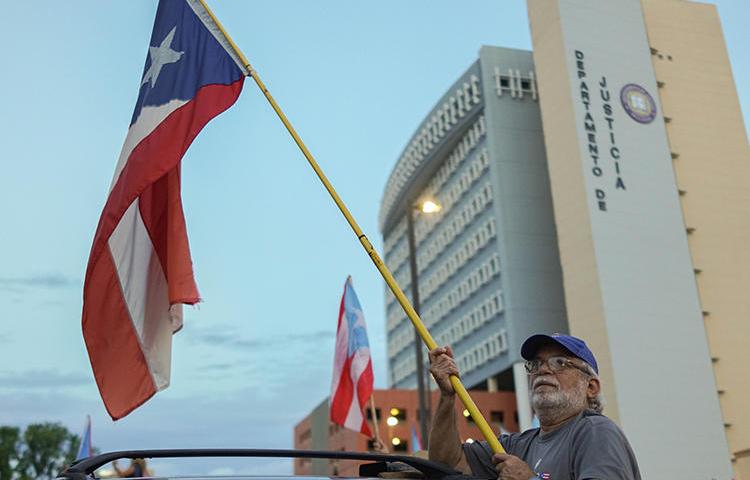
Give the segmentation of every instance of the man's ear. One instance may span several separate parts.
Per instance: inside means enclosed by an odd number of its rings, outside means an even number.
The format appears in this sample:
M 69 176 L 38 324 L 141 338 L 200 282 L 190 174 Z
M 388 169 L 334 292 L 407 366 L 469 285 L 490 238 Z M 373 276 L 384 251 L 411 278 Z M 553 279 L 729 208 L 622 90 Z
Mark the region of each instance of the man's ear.
M 587 390 L 587 397 L 590 398 L 596 397 L 600 393 L 601 389 L 601 385 L 599 379 L 595 377 L 591 377 L 588 381 Z

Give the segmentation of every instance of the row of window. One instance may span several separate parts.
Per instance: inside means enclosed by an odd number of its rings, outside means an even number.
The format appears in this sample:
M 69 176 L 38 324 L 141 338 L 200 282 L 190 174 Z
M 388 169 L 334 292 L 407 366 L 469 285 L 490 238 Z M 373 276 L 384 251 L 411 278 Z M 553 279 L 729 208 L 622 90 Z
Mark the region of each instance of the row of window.
M 466 192 L 476 180 L 480 178 L 489 165 L 489 153 L 484 149 L 480 154 L 471 164 L 467 171 L 463 173 L 459 180 L 447 194 L 448 205 L 443 208 L 449 212 L 455 201 Z M 398 284 L 404 289 L 411 283 L 407 266 L 408 248 L 407 242 L 403 242 L 391 255 L 386 257 L 386 263 L 393 274 Z M 422 273 L 438 256 L 443 251 L 433 243 L 417 252 L 417 263 L 418 273 Z M 386 304 L 389 309 L 391 305 L 396 303 L 395 298 L 389 290 L 386 294 Z M 426 292 L 420 291 L 422 295 L 428 296 L 433 292 L 427 284 Z M 483 200 L 475 197 L 472 201 L 475 205 Z M 436 224 L 432 223 L 429 230 Z
M 538 100 L 535 76 L 533 71 L 529 71 L 527 77 L 522 77 L 518 69 L 508 69 L 508 75 L 501 74 L 500 67 L 496 66 L 494 69 L 495 89 L 498 96 L 502 96 L 504 92 L 509 92 L 512 98 L 522 99 L 525 93 L 530 93 L 533 100 Z
M 457 192 L 449 192 L 445 195 L 440 193 L 434 194 L 430 192 L 438 192 L 477 145 L 486 132 L 484 121 L 484 116 L 480 116 L 478 120 L 470 127 L 468 132 L 463 136 L 446 160 L 431 179 L 422 196 L 439 198 L 443 213 L 438 213 L 428 216 L 433 221 L 425 222 L 426 217 L 420 217 L 417 221 L 415 227 L 415 235 L 416 243 L 419 244 L 428 232 L 424 231 L 424 223 L 434 225 L 434 220 L 438 220 L 445 215 L 468 187 L 468 184 L 462 189 L 455 187 L 451 190 L 461 190 Z M 409 254 L 409 247 L 406 242 L 399 243 L 406 234 L 406 220 L 402 219 L 389 233 L 385 241 L 385 254 L 386 264 L 391 271 L 395 271 L 403 265 Z M 489 166 L 489 155 L 485 149 L 483 158 L 478 161 Z M 464 179 L 465 174 L 458 183 L 471 182 L 477 178 L 472 179 Z M 480 165 L 472 168 L 487 168 Z M 398 249 L 393 248 L 398 244 Z
M 387 235 L 384 241 L 384 255 L 387 260 L 390 255 L 392 255 L 393 248 L 397 245 L 403 240 L 405 240 L 406 229 L 407 229 L 406 217 L 402 217 L 400 220 Z
M 483 138 L 486 133 L 486 127 L 484 115 L 480 115 L 479 117 L 458 142 L 439 169 L 430 180 L 424 189 L 422 195 L 427 196 L 435 195 L 435 192 L 439 192 L 445 184 Z
M 397 386 L 399 382 L 411 375 L 416 371 L 415 358 L 414 356 L 406 356 L 393 365 L 391 369 L 392 385 Z
M 470 200 L 466 201 L 461 209 L 456 212 L 449 218 L 440 223 L 436 232 L 432 234 L 425 245 L 417 251 L 417 257 L 418 273 L 425 269 L 443 252 L 445 248 L 449 247 L 458 235 L 463 233 L 464 229 L 492 203 L 492 188 L 490 182 L 488 181 L 481 186 L 475 189 L 476 193 L 472 196 Z M 419 265 L 422 265 L 421 271 Z
M 446 260 L 433 272 L 425 278 L 424 282 L 420 281 L 420 296 L 425 302 L 462 267 L 469 261 L 495 237 L 496 232 L 495 221 L 494 217 L 490 217 L 485 224 L 466 239 L 461 246 L 448 256 Z
M 443 222 L 438 231 L 424 249 L 427 254 L 436 256 L 451 244 L 459 234 L 463 232 L 468 225 L 490 205 L 492 200 L 491 185 L 489 181 L 479 188 L 474 196 L 451 220 Z M 396 299 L 393 295 L 386 293 L 387 331 L 391 331 L 406 315 L 398 311 Z M 409 273 L 407 267 L 394 272 L 394 277 L 400 286 L 410 284 L 408 277 Z M 418 251 L 416 259 L 419 263 L 420 254 Z
M 460 166 L 481 140 L 486 132 L 484 116 L 480 116 L 476 122 L 472 125 L 450 154 L 445 162 L 431 180 L 425 191 L 438 192 Z M 397 274 L 399 269 L 403 268 L 408 258 L 408 244 L 406 240 L 406 220 L 404 216 L 396 225 L 387 236 L 384 243 L 384 255 L 386 264 L 393 274 L 399 284 L 404 288 L 405 283 L 399 282 L 399 278 L 405 279 L 406 273 Z M 385 301 L 386 305 L 392 304 L 396 299 L 387 288 L 385 295 Z M 447 200 L 451 203 L 446 207 L 440 194 L 439 196 L 444 212 L 440 218 L 445 216 L 446 211 L 450 209 L 455 201 Z M 485 151 L 483 157 L 478 160 L 480 164 L 489 164 L 489 154 Z M 418 218 L 416 228 L 420 229 L 420 222 Z M 432 220 L 438 214 L 430 216 Z M 418 241 L 424 238 L 424 233 Z
M 460 181 L 451 190 L 447 196 L 449 203 L 445 210 L 449 213 L 452 206 L 472 185 L 474 181 L 480 178 L 489 165 L 489 155 L 485 149 L 477 158 L 470 167 L 461 177 Z M 386 257 L 386 263 L 393 274 L 398 284 L 405 290 L 410 283 L 408 264 L 408 247 L 407 242 L 402 242 L 392 255 Z M 422 273 L 438 256 L 443 251 L 437 244 L 431 243 L 427 247 L 417 251 L 417 263 L 418 273 Z M 386 306 L 395 305 L 395 298 L 389 290 L 386 294 Z M 482 202 L 482 198 L 476 197 L 471 200 L 475 209 Z M 429 229 L 433 228 L 435 224 L 431 222 Z
M 485 148 L 481 153 L 475 158 L 464 172 L 460 176 L 445 192 L 441 192 L 437 197 L 440 201 L 442 208 L 438 213 L 429 216 L 429 222 L 425 217 L 425 221 L 419 222 L 415 227 L 415 241 L 418 246 L 441 221 L 445 217 L 449 214 L 451 210 L 476 181 L 482 177 L 485 172 L 489 167 L 489 154 Z
M 404 235 L 404 241 L 398 244 L 398 248 L 394 249 L 391 254 L 386 256 L 386 264 L 393 274 L 407 264 L 408 256 L 409 252 L 408 243 L 406 240 L 406 235 Z
M 477 329 L 480 328 L 501 313 L 503 309 L 502 292 L 498 290 L 451 325 L 448 329 L 437 336 L 438 345 L 454 345 Z M 388 344 L 388 358 L 395 358 L 406 348 L 414 344 L 415 339 L 413 334 L 414 330 L 408 322 L 401 325 L 403 328 L 397 332 L 393 332 L 389 337 Z
M 463 280 L 431 306 L 423 312 L 422 319 L 425 325 L 429 328 L 436 324 L 471 297 L 475 292 L 498 274 L 500 270 L 500 262 L 498 254 L 493 254 L 491 257 L 465 276 Z M 396 340 L 399 337 L 403 337 L 407 335 L 395 335 L 391 334 L 389 340 L 389 358 L 394 358 L 404 347 L 409 342 Z M 394 329 L 403 326 L 408 320 L 405 313 L 401 311 L 398 323 L 392 328 L 388 329 L 389 333 Z M 391 341 L 395 343 L 391 348 Z
M 403 324 L 404 320 L 407 320 L 407 316 L 406 314 L 397 302 L 388 305 L 387 322 L 387 331 L 388 335 L 391 335 L 393 330 L 397 327 Z
M 398 161 L 392 173 L 387 182 L 380 212 L 380 224 L 382 228 L 386 216 L 390 212 L 402 190 L 408 183 L 412 175 L 419 167 L 424 159 L 442 138 L 456 123 L 463 116 L 481 102 L 479 79 L 476 75 L 471 75 L 470 79 L 457 89 L 455 95 L 449 98 L 435 113 L 419 132 L 413 138 Z
M 448 329 L 440 334 L 437 341 L 439 345 L 454 345 L 470 334 L 488 323 L 503 311 L 502 292 L 499 290 L 479 305 L 463 316 Z
M 501 330 L 465 352 L 456 352 L 456 362 L 461 373 L 465 375 L 484 365 L 485 363 L 498 356 L 509 352 L 506 328 Z M 416 372 L 416 367 L 413 356 L 406 356 L 391 368 L 392 376 L 392 384 L 396 385 L 403 380 Z
M 503 329 L 496 334 L 487 339 L 467 352 L 458 355 L 456 361 L 459 369 L 463 374 L 467 374 L 480 367 L 490 360 L 500 355 L 508 352 L 507 331 Z
M 411 345 L 413 349 L 415 338 L 415 330 L 409 322 L 401 323 L 398 331 L 391 332 L 388 336 L 388 358 L 391 359 L 395 358 L 406 348 Z
M 428 327 L 436 324 L 471 297 L 476 291 L 487 283 L 500 273 L 500 263 L 499 256 L 495 253 L 487 260 L 481 264 L 463 279 L 459 284 L 444 295 L 425 311 L 423 316 L 423 320 Z

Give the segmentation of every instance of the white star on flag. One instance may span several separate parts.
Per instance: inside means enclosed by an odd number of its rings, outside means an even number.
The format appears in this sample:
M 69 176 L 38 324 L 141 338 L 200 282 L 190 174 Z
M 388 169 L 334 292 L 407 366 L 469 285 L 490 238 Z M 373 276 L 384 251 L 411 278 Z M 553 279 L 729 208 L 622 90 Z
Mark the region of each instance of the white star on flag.
M 170 47 L 177 29 L 175 25 L 158 47 L 150 46 L 149 53 L 151 61 L 151 65 L 144 75 L 141 86 L 150 82 L 150 88 L 154 87 L 161 70 L 164 65 L 179 61 L 184 52 L 177 52 Z

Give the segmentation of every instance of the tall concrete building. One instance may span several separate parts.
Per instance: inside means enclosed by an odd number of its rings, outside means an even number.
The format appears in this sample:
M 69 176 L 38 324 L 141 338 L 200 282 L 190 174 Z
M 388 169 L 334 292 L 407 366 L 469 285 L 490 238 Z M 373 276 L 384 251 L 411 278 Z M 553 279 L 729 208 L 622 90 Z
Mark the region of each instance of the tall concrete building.
M 438 102 L 407 145 L 386 186 L 380 211 L 386 262 L 406 291 L 410 290 L 406 215 L 414 215 L 419 292 L 423 298 L 422 317 L 439 343 L 454 345 L 466 386 L 517 391 L 519 415 L 524 426 L 525 379 L 518 373 L 518 347 L 531 331 L 566 331 L 586 339 L 597 356 L 608 402 L 606 413 L 623 427 L 637 454 L 644 478 L 750 479 L 750 395 L 750 386 L 744 381 L 750 357 L 743 340 L 750 337 L 750 255 L 744 249 L 750 234 L 750 153 L 715 6 L 682 0 L 528 0 L 534 53 L 482 47 L 478 60 Z M 416 383 L 412 328 L 391 296 L 386 293 L 388 349 L 392 386 L 413 387 Z M 437 216 L 413 213 L 413 206 L 429 196 L 446 206 Z
M 560 268 L 535 77 L 531 52 L 483 46 L 478 59 L 448 90 L 409 141 L 388 182 L 382 201 L 380 220 L 385 243 L 385 261 L 404 291 L 411 292 L 407 216 L 413 215 L 416 258 L 422 319 L 439 344 L 452 344 L 467 387 L 485 384 L 492 390 L 514 390 L 513 369 L 520 371 L 518 344 L 534 331 L 557 331 L 567 329 Z M 413 326 L 389 290 L 386 297 L 390 381 L 393 388 L 413 388 L 417 385 Z M 413 207 L 425 199 L 436 199 L 443 207 L 435 214 L 416 213 Z

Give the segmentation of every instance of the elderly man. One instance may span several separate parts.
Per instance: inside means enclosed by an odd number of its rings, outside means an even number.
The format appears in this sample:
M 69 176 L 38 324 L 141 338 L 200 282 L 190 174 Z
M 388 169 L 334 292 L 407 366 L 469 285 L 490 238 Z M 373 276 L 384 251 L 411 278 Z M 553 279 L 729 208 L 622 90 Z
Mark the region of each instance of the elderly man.
M 622 431 L 608 418 L 602 415 L 603 403 L 598 375 L 598 367 L 593 354 L 582 340 L 571 336 L 558 334 L 532 336 L 524 342 L 521 351 L 529 377 L 530 398 L 533 409 L 540 421 L 540 428 L 529 429 L 522 433 L 502 434 L 499 439 L 507 454 L 493 454 L 486 442 L 461 443 L 456 425 L 455 410 L 455 394 L 448 375 L 460 375 L 450 347 L 436 348 L 430 352 L 431 371 L 441 390 L 440 402 L 435 414 L 429 444 L 429 458 L 481 477 L 508 480 L 553 479 L 641 480 L 635 456 Z

